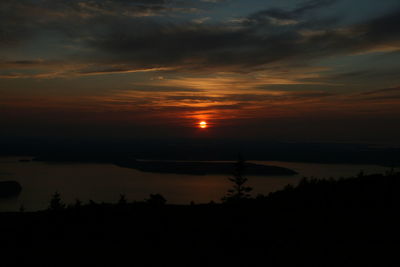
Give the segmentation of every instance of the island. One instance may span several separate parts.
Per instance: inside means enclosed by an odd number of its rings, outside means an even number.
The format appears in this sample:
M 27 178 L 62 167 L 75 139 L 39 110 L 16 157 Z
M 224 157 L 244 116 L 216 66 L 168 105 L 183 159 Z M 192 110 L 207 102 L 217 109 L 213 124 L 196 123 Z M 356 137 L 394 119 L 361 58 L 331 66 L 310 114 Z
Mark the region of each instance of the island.
M 130 157 L 121 156 L 121 157 L 106 155 L 88 155 L 61 154 L 55 155 L 40 156 L 33 159 L 35 161 L 39 161 L 51 163 L 89 163 L 112 164 L 116 165 L 120 167 L 135 169 L 144 172 L 171 174 L 207 175 L 208 174 L 232 174 L 235 168 L 236 161 L 190 161 L 168 160 L 146 160 L 142 159 L 140 160 Z M 283 167 L 245 162 L 244 174 L 247 175 L 272 176 L 289 176 L 298 174 L 296 171 Z
M 7 198 L 14 197 L 19 195 L 22 189 L 22 187 L 18 182 L 14 181 L 0 181 L 0 198 Z
M 235 162 L 198 161 L 180 161 L 140 160 L 136 160 L 122 160 L 114 163 L 121 167 L 136 169 L 143 172 L 179 174 L 201 175 L 214 174 L 232 174 L 235 168 Z M 295 175 L 298 173 L 293 170 L 287 168 L 276 166 L 265 165 L 246 162 L 244 166 L 245 168 L 244 173 L 247 175 L 251 175 L 270 176 L 274 175 L 284 176 Z

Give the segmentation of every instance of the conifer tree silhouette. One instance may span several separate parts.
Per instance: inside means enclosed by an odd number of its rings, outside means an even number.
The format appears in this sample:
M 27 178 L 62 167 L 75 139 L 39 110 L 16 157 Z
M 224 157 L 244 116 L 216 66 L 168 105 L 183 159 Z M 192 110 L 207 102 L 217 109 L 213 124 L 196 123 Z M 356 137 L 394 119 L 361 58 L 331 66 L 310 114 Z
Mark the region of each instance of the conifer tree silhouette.
M 228 190 L 227 194 L 222 199 L 223 202 L 236 202 L 250 197 L 250 193 L 252 190 L 252 188 L 245 185 L 245 183 L 249 180 L 244 176 L 245 162 L 241 155 L 239 155 L 239 158 L 235 165 L 233 176 L 228 179 L 233 183 L 233 187 L 232 188 Z
M 50 201 L 49 210 L 56 211 L 62 210 L 64 209 L 66 205 L 62 202 L 60 194 L 56 191 L 52 197 Z
M 127 202 L 126 198 L 124 194 L 120 194 L 120 198 L 118 202 L 118 205 L 120 206 L 124 206 L 128 203 Z

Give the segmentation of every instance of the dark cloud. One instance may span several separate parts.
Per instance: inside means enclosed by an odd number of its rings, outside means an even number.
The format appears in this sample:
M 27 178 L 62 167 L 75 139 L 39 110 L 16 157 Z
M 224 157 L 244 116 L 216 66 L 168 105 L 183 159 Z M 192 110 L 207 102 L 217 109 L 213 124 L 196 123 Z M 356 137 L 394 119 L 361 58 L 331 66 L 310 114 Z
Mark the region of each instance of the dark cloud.
M 98 21 L 112 20 L 112 18 L 125 17 L 142 17 L 163 15 L 167 15 L 171 12 L 183 12 L 187 11 L 185 7 L 180 8 L 176 7 L 166 0 L 79 0 L 75 1 L 65 0 L 21 0 L 17 1 L 9 0 L 2 0 L 0 3 L 0 45 L 14 45 L 29 40 L 37 34 L 44 30 L 49 30 L 63 33 L 75 38 L 82 34 L 86 34 L 92 30 L 96 30 L 95 27 L 91 27 L 92 23 Z
M 181 87 L 167 86 L 161 86 L 143 85 L 134 85 L 133 87 L 129 89 L 129 91 L 140 92 L 201 92 L 204 91 L 200 89 L 188 88 Z
M 360 94 L 366 96 L 375 95 L 390 94 L 394 93 L 395 94 L 399 94 L 400 96 L 400 86 L 398 87 L 397 87 L 381 89 L 370 91 L 364 92 Z
M 298 19 L 302 17 L 306 14 L 317 9 L 328 7 L 338 1 L 336 0 L 311 0 L 307 1 L 293 10 L 287 10 L 275 8 L 264 10 L 257 12 L 251 15 L 247 18 L 246 22 L 261 23 L 261 22 L 268 23 L 270 22 L 269 18 L 273 18 L 283 20 L 287 20 Z
M 184 24 L 148 22 L 128 23 L 116 23 L 111 25 L 109 32 L 93 38 L 88 44 L 118 61 L 129 61 L 140 65 L 149 64 L 153 66 L 181 66 L 187 70 L 208 70 L 216 67 L 224 70 L 240 72 L 250 71 L 255 68 L 276 62 L 289 65 L 334 55 L 357 53 L 387 45 L 400 41 L 400 35 L 396 28 L 399 24 L 400 10 L 366 23 L 339 28 L 335 28 L 335 19 L 302 18 L 299 22 L 261 23 L 260 14 L 268 14 L 277 18 L 288 19 L 299 18 L 306 15 L 308 11 L 333 3 L 333 1 L 311 1 L 304 6 L 286 13 L 282 11 L 270 10 L 251 15 L 241 26 L 237 28 L 226 25 L 197 25 L 189 23 Z M 259 19 L 257 23 L 248 23 L 256 20 Z
M 161 68 L 170 67 L 187 71 L 214 71 L 250 72 L 256 69 L 264 69 L 267 65 L 277 63 L 288 67 L 301 64 L 306 65 L 325 57 L 358 53 L 369 50 L 378 49 L 383 46 L 400 44 L 400 9 L 391 13 L 357 25 L 337 26 L 338 18 L 321 18 L 310 13 L 335 4 L 336 0 L 315 0 L 307 1 L 292 9 L 268 9 L 254 13 L 236 23 L 198 24 L 173 17 L 176 12 L 188 12 L 199 5 L 199 1 L 184 2 L 155 0 L 147 1 L 111 0 L 107 1 L 93 0 L 70 1 L 62 0 L 27 0 L 17 1 L 6 0 L 1 3 L 0 43 L 7 44 L 18 42 L 25 44 L 33 34 L 46 30 L 64 35 L 65 42 L 77 43 L 86 50 L 76 53 L 72 60 L 86 62 L 99 65 L 99 70 L 82 70 L 77 72 L 82 74 L 123 72 L 138 69 Z

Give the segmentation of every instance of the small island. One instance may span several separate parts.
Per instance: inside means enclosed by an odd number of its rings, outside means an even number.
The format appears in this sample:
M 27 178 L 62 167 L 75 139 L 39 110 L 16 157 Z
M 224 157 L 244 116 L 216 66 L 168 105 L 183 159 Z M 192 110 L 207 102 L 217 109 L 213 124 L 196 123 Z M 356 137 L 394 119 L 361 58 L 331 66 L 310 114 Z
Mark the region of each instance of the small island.
M 22 187 L 18 182 L 14 181 L 0 181 L 0 198 L 7 198 L 14 197 L 19 195 L 22 189 Z

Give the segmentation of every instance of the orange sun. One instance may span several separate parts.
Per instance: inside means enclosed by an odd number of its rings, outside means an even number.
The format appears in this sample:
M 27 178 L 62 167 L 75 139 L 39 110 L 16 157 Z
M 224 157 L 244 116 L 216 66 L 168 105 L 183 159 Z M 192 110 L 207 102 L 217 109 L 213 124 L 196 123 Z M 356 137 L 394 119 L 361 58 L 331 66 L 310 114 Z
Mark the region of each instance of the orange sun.
M 207 122 L 203 121 L 202 120 L 199 124 L 199 127 L 203 129 L 207 128 Z

